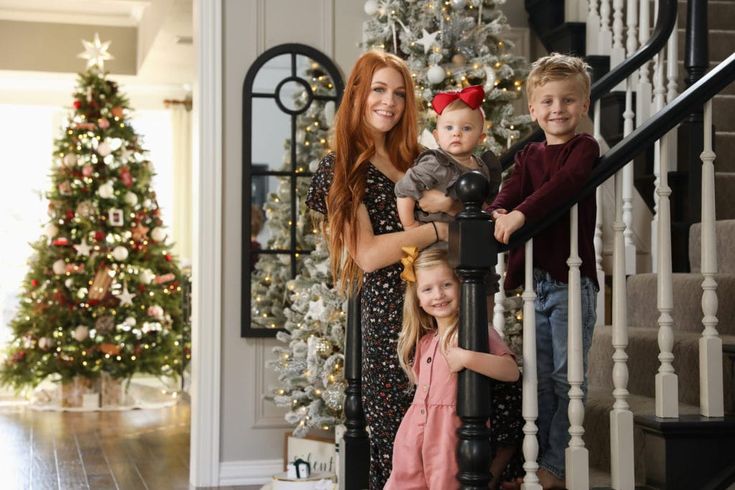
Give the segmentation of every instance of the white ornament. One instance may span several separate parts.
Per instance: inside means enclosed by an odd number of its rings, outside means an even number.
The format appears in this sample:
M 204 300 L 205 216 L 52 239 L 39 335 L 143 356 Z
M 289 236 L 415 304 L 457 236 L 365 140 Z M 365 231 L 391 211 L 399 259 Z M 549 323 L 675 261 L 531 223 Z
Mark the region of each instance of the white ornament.
M 118 246 L 113 249 L 112 254 L 113 258 L 118 261 L 121 262 L 127 259 L 127 258 L 129 254 L 128 249 L 123 246 Z
M 82 53 L 78 54 L 78 57 L 87 60 L 87 68 L 97 65 L 100 69 L 103 69 L 105 61 L 115 59 L 108 51 L 111 41 L 101 42 L 97 33 L 95 33 L 94 41 L 82 41 L 85 51 Z
M 63 161 L 64 165 L 68 167 L 75 165 L 77 162 L 77 155 L 73 153 L 69 153 L 64 156 Z
M 67 288 L 71 288 L 73 284 L 73 280 L 70 278 L 68 278 L 64 283 L 66 287 Z
M 132 306 L 132 300 L 136 295 L 128 291 L 127 281 L 124 285 L 123 290 L 119 293 L 118 298 L 120 302 L 118 306 Z
M 126 203 L 132 206 L 134 206 L 138 203 L 138 199 L 137 195 L 133 192 L 128 192 L 126 193 L 125 198 L 124 197 Z
M 438 65 L 434 65 L 428 68 L 427 77 L 430 83 L 435 85 L 441 83 L 445 78 L 445 72 L 443 68 Z
M 103 141 L 98 144 L 97 151 L 98 154 L 103 157 L 107 157 L 112 151 L 112 149 L 110 145 L 107 141 Z
M 135 326 L 137 323 L 136 319 L 134 317 L 130 316 L 129 315 L 123 322 L 124 324 L 131 327 Z
M 143 206 L 147 209 L 151 209 L 151 208 L 153 204 L 152 200 L 148 198 L 145 198 L 143 202 Z
M 85 256 L 89 256 L 92 247 L 89 246 L 86 241 L 86 238 L 83 238 L 82 242 L 80 244 L 72 246 L 77 250 L 77 255 Z
M 104 199 L 111 199 L 114 195 L 114 189 L 112 181 L 107 181 L 106 183 L 102 184 L 99 188 L 97 192 L 100 197 Z
M 375 0 L 367 0 L 364 5 L 364 11 L 367 15 L 372 16 L 378 13 L 379 9 L 378 2 Z
M 424 54 L 428 54 L 429 51 L 436 42 L 437 37 L 441 31 L 436 31 L 433 33 L 429 33 L 426 29 L 422 29 L 422 38 L 417 40 L 416 44 L 422 45 L 424 49 Z
M 145 284 L 149 284 L 154 280 L 155 276 L 153 272 L 148 269 L 143 269 L 139 274 L 140 280 Z
M 465 0 L 452 0 L 452 7 L 457 10 L 463 9 L 464 8 L 466 3 Z
M 89 328 L 83 325 L 78 325 L 74 330 L 72 334 L 72 335 L 76 341 L 80 342 L 86 339 L 89 335 Z
M 150 236 L 154 241 L 158 242 L 162 242 L 166 237 L 167 236 L 165 230 L 161 227 L 156 227 L 151 231 Z
M 58 259 L 58 260 L 54 262 L 52 268 L 53 272 L 57 275 L 61 275 L 65 273 L 66 271 L 66 264 L 64 260 L 60 259 Z
M 58 233 L 58 229 L 53 223 L 49 223 L 45 228 L 45 235 L 50 239 L 54 238 Z

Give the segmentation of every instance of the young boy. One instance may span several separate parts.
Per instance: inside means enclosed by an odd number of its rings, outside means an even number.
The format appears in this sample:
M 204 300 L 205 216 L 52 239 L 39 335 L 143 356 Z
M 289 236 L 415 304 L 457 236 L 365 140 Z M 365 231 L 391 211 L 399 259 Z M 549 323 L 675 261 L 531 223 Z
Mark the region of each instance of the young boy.
M 481 86 L 470 86 L 459 92 L 442 92 L 437 94 L 432 101 L 432 105 L 437 114 L 437 124 L 433 134 L 439 145 L 439 150 L 427 149 L 418 156 L 415 163 L 398 182 L 395 187 L 399 218 L 405 230 L 419 225 L 414 216 L 415 204 L 426 190 L 436 189 L 457 200 L 457 196 L 453 187 L 459 177 L 466 172 L 474 170 L 481 172 L 490 182 L 489 204 L 497 192 L 501 177 L 501 168 L 497 160 L 491 152 L 484 152 L 482 161 L 473 155 L 473 150 L 485 139 L 484 126 L 484 117 L 481 107 L 485 95 Z M 444 213 L 429 214 L 419 209 L 417 213 L 419 222 L 450 221 L 450 216 Z
M 542 221 L 558 203 L 577 193 L 586 182 L 599 155 L 598 143 L 588 134 L 577 133 L 577 127 L 588 111 L 590 88 L 589 66 L 578 58 L 554 53 L 535 61 L 527 81 L 527 90 L 530 114 L 543 130 L 546 138 L 545 142 L 530 144 L 517 154 L 513 172 L 489 209 L 495 222 L 495 238 L 507 244 L 512 234 L 527 222 Z M 565 449 L 569 440 L 567 359 L 568 277 L 567 260 L 570 248 L 569 214 L 568 213 L 534 237 L 534 279 L 537 298 L 535 302 L 539 414 L 537 422 L 540 453 L 538 478 L 544 489 L 565 488 Z M 594 247 L 593 243 L 596 209 L 595 199 L 594 195 L 579 202 L 579 253 L 582 260 L 581 266 L 584 381 L 582 388 L 586 393 L 587 355 L 590 347 L 596 316 L 595 310 L 597 290 Z M 511 249 L 505 284 L 506 289 L 513 289 L 522 285 L 524 273 L 524 247 Z

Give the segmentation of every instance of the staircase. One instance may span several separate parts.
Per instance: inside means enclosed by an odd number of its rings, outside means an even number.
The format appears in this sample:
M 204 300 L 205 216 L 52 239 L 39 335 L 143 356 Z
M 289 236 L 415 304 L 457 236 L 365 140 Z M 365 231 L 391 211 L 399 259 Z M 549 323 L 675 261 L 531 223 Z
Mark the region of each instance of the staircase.
M 634 435 L 636 485 L 646 488 L 687 489 L 706 488 L 708 478 L 726 480 L 735 473 L 735 423 L 729 418 L 714 420 L 700 417 L 699 346 L 702 329 L 702 276 L 700 272 L 701 228 L 699 224 L 686 223 L 687 216 L 699 212 L 699 202 L 691 212 L 687 210 L 687 175 L 685 159 L 688 151 L 679 150 L 679 169 L 670 172 L 672 220 L 672 235 L 680 228 L 688 249 L 688 263 L 675 269 L 692 271 L 673 274 L 674 366 L 678 377 L 679 419 L 655 419 L 655 377 L 659 367 L 657 288 L 657 275 L 649 273 L 631 275 L 627 281 L 628 347 L 628 402 L 636 420 Z M 713 99 L 715 136 L 717 262 L 718 330 L 723 342 L 723 376 L 725 414 L 732 414 L 735 410 L 733 367 L 735 363 L 735 303 L 729 299 L 735 297 L 735 187 L 735 83 Z M 585 409 L 585 443 L 589 451 L 590 487 L 610 487 L 610 411 L 614 401 L 612 375 L 613 366 L 612 327 L 608 325 L 596 329 L 590 355 L 589 391 Z M 526 0 L 530 25 L 548 50 L 585 54 L 584 35 L 578 22 L 562 22 L 551 14 L 564 12 L 564 0 L 544 2 Z M 710 68 L 735 51 L 735 0 L 709 0 L 708 11 Z M 611 147 L 622 138 L 622 115 L 625 94 L 612 92 L 602 99 L 602 134 Z M 653 208 L 652 148 L 648 155 L 641 155 L 637 160 L 636 187 L 646 202 Z M 685 88 L 686 73 L 681 60 L 685 52 L 687 1 L 680 1 L 678 27 L 679 49 L 679 93 Z M 607 56 L 588 57 L 598 79 L 606 71 Z M 680 147 L 686 145 L 686 138 L 680 137 Z

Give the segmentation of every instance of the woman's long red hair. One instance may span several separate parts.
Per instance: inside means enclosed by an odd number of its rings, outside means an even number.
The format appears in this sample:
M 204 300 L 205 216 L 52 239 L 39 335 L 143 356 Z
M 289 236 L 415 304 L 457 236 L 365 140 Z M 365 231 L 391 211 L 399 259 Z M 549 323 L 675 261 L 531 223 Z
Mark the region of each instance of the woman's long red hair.
M 348 251 L 355 249 L 357 238 L 357 212 L 365 194 L 367 170 L 369 161 L 376 151 L 374 142 L 365 123 L 366 105 L 374 73 L 382 68 L 389 67 L 399 72 L 403 79 L 406 94 L 404 111 L 400 120 L 386 135 L 385 146 L 390 160 L 396 168 L 404 172 L 410 167 L 418 152 L 417 131 L 417 111 L 412 78 L 405 62 L 395 55 L 379 51 L 368 51 L 358 59 L 347 82 L 342 101 L 336 115 L 333 147 L 335 151 L 334 176 L 327 199 L 328 218 L 327 229 L 329 238 L 331 269 L 335 282 L 342 291 L 353 292 L 360 288 L 362 272 Z M 351 226 L 349 236 L 345 236 L 347 223 Z

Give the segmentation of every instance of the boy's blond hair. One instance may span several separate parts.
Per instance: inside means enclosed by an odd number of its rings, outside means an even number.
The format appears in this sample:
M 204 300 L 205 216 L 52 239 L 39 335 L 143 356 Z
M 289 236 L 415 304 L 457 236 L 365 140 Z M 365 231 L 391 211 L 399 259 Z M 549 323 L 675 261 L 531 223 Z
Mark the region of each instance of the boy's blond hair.
M 535 88 L 540 87 L 551 81 L 556 81 L 571 78 L 576 78 L 580 84 L 582 89 L 583 95 L 588 98 L 590 94 L 591 78 L 589 73 L 591 69 L 589 65 L 583 60 L 577 57 L 558 53 L 552 53 L 535 61 L 533 64 L 526 83 L 526 91 L 529 102 L 531 101 L 533 92 Z

